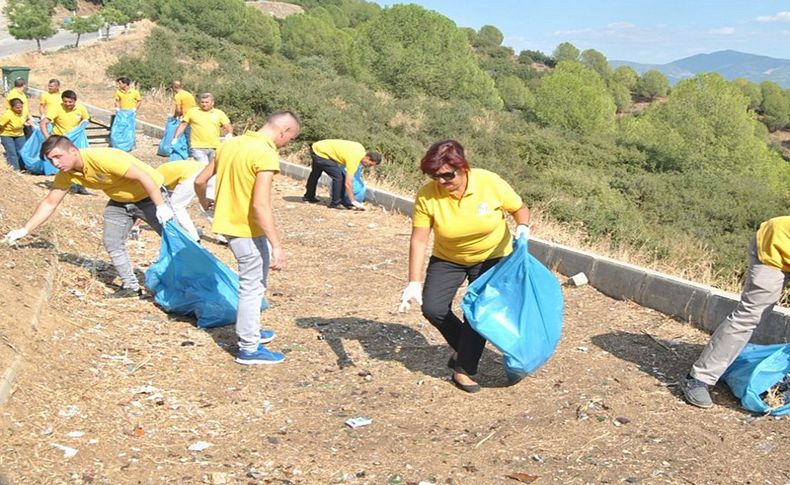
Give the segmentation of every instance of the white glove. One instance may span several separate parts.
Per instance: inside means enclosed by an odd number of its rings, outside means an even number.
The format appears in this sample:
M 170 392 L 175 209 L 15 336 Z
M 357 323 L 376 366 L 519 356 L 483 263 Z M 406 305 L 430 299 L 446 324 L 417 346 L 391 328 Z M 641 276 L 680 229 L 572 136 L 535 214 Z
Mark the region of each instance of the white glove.
M 358 210 L 365 210 L 363 203 L 356 200 L 352 202 L 352 206 Z
M 233 138 L 233 134 L 232 133 L 228 133 L 222 137 L 221 136 L 221 140 L 225 141 L 229 140 Z
M 174 212 L 166 202 L 156 207 L 156 217 L 159 222 L 163 225 L 174 217 Z
M 122 109 L 119 107 L 115 107 L 115 111 L 116 113 L 120 111 Z
M 173 146 L 175 146 L 177 144 L 178 140 L 178 138 L 174 136 L 171 141 L 170 145 Z
M 530 234 L 530 226 L 525 224 L 520 224 L 516 226 L 516 230 L 515 237 L 517 239 L 521 238 L 522 236 L 526 239 L 524 240 L 529 240 Z
M 11 231 L 4 237 L 3 242 L 10 245 L 15 244 L 19 240 L 23 238 L 28 235 L 28 230 L 25 228 L 16 229 Z
M 415 300 L 418 304 L 422 305 L 422 283 L 415 281 L 410 281 L 404 290 L 401 297 L 401 303 L 398 309 L 399 312 L 407 312 L 410 308 L 410 300 Z

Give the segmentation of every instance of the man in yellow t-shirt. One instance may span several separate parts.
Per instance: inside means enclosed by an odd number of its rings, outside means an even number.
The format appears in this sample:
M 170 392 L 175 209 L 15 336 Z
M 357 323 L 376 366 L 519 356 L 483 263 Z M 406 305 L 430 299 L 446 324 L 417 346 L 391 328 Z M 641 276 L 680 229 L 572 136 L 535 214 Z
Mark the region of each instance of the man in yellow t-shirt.
M 271 115 L 257 132 L 250 131 L 221 145 L 216 156 L 198 176 L 195 182 L 195 190 L 201 205 L 207 210 L 210 204 L 205 194 L 209 179 L 216 174 L 216 207 L 212 230 L 227 236 L 228 244 L 238 262 L 240 283 L 236 327 L 239 350 L 236 361 L 241 364 L 275 364 L 283 361 L 285 356 L 279 353 L 267 351 L 261 339 L 270 340 L 271 332 L 261 331 L 260 310 L 269 268 L 276 270 L 285 268 L 286 258 L 275 223 L 272 202 L 272 183 L 274 176 L 280 170 L 278 149 L 288 144 L 300 131 L 299 119 L 292 112 L 278 112 Z
M 48 109 L 61 103 L 60 81 L 57 79 L 50 79 L 47 85 L 47 92 L 41 94 L 39 101 L 39 113 L 40 117 L 44 117 Z
M 707 387 L 715 384 L 741 352 L 750 339 L 754 331 L 770 313 L 772 308 L 779 300 L 785 287 L 790 283 L 790 216 L 779 216 L 763 222 L 749 245 L 749 263 L 740 300 L 734 311 L 718 326 L 687 376 L 679 384 L 687 402 L 700 408 L 710 408 L 713 404 Z
M 75 92 L 71 90 L 66 90 L 61 95 L 62 103 L 51 106 L 48 110 L 45 116 L 41 119 L 40 126 L 41 131 L 45 138 L 49 137 L 48 125 L 52 122 L 53 126 L 52 135 L 64 135 L 75 128 L 79 126 L 82 122 L 90 119 L 90 115 L 84 105 L 77 103 L 77 96 Z
M 163 176 L 154 169 L 126 152 L 113 148 L 95 148 L 77 149 L 67 137 L 52 135 L 44 142 L 41 149 L 41 156 L 48 158 L 59 171 L 47 196 L 41 201 L 24 227 L 9 232 L 3 240 L 11 245 L 48 220 L 69 191 L 70 185 L 77 183 L 89 188 L 102 190 L 110 199 L 104 210 L 104 224 L 103 239 L 104 245 L 122 281 L 122 287 L 109 297 L 116 298 L 141 296 L 142 292 L 130 262 L 125 246 L 130 231 L 136 219 L 141 219 L 148 223 L 157 233 L 161 234 L 162 225 L 173 217 L 173 211 L 165 201 L 162 191 Z
M 5 150 L 6 158 L 9 165 L 16 171 L 24 169 L 24 163 L 21 158 L 20 153 L 26 141 L 23 130 L 26 120 L 23 114 L 24 104 L 21 99 L 15 98 L 10 101 L 11 109 L 6 110 L 0 117 L 0 140 Z
M 317 183 L 322 173 L 326 172 L 331 179 L 329 207 L 364 210 L 364 205 L 355 199 L 353 191 L 353 178 L 360 164 L 367 168 L 381 163 L 381 155 L 376 152 L 367 152 L 362 144 L 352 141 L 333 139 L 327 139 L 313 143 L 311 147 L 312 169 L 306 184 L 306 190 L 302 200 L 317 204 L 316 191 Z M 341 168 L 345 168 L 345 176 Z
M 175 107 L 173 116 L 176 118 L 180 118 L 188 111 L 192 108 L 197 106 L 194 96 L 188 91 L 182 88 L 182 83 L 178 79 L 171 82 L 171 88 L 174 93 L 174 103 Z
M 172 143 L 175 144 L 188 125 L 191 129 L 190 140 L 190 157 L 207 164 L 212 160 L 221 142 L 220 137 L 222 129 L 226 134 L 223 139 L 228 139 L 232 137 L 233 128 L 227 115 L 221 110 L 214 108 L 214 99 L 212 93 L 201 93 L 199 97 L 199 106 L 191 108 L 183 116 L 182 121 L 173 136 Z
M 116 111 L 123 109 L 136 111 L 139 107 L 141 103 L 141 96 L 138 90 L 131 87 L 131 80 L 127 77 L 121 77 L 116 80 L 117 89 L 114 96 L 115 102 L 115 107 Z
M 187 210 L 189 204 L 195 196 L 194 180 L 205 165 L 195 160 L 180 160 L 164 163 L 155 169 L 165 178 L 163 184 L 170 193 L 170 203 L 175 215 L 175 219 L 194 241 L 199 241 L 199 235 Z

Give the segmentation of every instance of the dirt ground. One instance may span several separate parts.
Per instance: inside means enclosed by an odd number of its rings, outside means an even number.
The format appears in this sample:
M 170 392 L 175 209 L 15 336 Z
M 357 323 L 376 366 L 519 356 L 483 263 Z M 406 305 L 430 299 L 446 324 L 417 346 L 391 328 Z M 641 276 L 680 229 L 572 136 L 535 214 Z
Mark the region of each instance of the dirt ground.
M 691 326 L 629 302 L 609 299 L 590 287 L 565 288 L 565 332 L 555 355 L 542 369 L 515 386 L 508 387 L 497 351 L 486 350 L 478 379 L 484 390 L 472 396 L 453 387 L 445 364 L 450 352 L 439 334 L 417 312 L 395 313 L 406 275 L 409 220 L 373 207 L 366 212 L 332 211 L 322 205 L 302 204 L 303 182 L 277 176 L 274 207 L 290 260 L 287 270 L 271 273 L 267 295 L 271 308 L 261 315 L 265 326 L 278 332 L 270 347 L 288 355 L 282 366 L 248 368 L 234 363 L 235 337 L 232 327 L 203 331 L 191 319 L 164 314 L 149 300 L 114 301 L 103 299 L 118 283 L 101 243 L 101 213 L 106 197 L 69 195 L 54 220 L 14 248 L 0 245 L 0 309 L 0 369 L 19 351 L 25 357 L 9 403 L 0 409 L 0 483 L 174 483 L 355 484 L 624 483 L 716 483 L 783 484 L 790 481 L 788 420 L 754 416 L 743 410 L 723 386 L 714 391 L 715 408 L 705 411 L 684 404 L 674 384 L 686 371 L 709 337 Z M 0 167 L 0 233 L 20 226 L 46 191 L 46 177 L 15 174 Z M 128 242 L 132 259 L 141 272 L 158 256 L 157 234 L 143 229 L 139 240 Z M 36 332 L 28 328 L 36 298 L 53 263 L 57 268 L 52 295 Z M 135 155 L 156 166 L 156 140 L 139 137 Z M 207 237 L 202 244 L 233 268 L 231 253 Z M 371 425 L 351 430 L 344 422 L 358 415 L 372 419 Z M 195 213 L 195 222 L 208 233 L 207 223 Z M 101 105 L 102 100 L 85 95 L 85 101 Z

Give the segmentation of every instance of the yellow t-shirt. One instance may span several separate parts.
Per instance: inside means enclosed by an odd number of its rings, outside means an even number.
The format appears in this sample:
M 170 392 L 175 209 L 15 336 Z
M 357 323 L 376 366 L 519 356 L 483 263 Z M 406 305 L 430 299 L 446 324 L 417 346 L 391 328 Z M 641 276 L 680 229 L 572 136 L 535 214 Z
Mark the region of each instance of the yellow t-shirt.
M 177 107 L 179 107 L 182 115 L 187 113 L 190 109 L 197 106 L 196 100 L 193 95 L 189 92 L 185 90 L 181 89 L 174 96 L 174 101 Z
M 29 115 L 29 110 L 28 99 L 23 89 L 21 90 L 17 88 L 11 88 L 7 94 L 6 99 L 6 109 L 10 110 L 11 106 L 10 101 L 14 99 L 19 99 L 23 101 L 23 115 L 26 120 Z
M 179 160 L 165 163 L 157 167 L 156 171 L 160 173 L 164 179 L 163 185 L 172 191 L 179 183 L 190 178 L 205 167 L 204 163 L 194 160 Z
M 790 216 L 779 216 L 762 223 L 756 234 L 756 242 L 758 259 L 764 264 L 773 266 L 785 272 L 790 272 Z
M 190 143 L 192 148 L 217 148 L 220 144 L 220 129 L 223 125 L 230 124 L 230 120 L 224 112 L 218 109 L 214 108 L 208 111 L 204 111 L 198 107 L 193 107 L 185 113 L 183 120 L 191 125 L 191 136 Z
M 46 113 L 52 106 L 56 106 L 62 102 L 61 92 L 59 91 L 55 93 L 46 92 L 41 95 L 39 99 L 39 104 L 44 107 Z
M 48 109 L 45 116 L 53 125 L 52 134 L 59 135 L 64 135 L 78 126 L 82 121 L 90 119 L 90 115 L 84 105 L 76 103 L 73 109 L 67 112 L 62 103 L 60 103 Z
M 17 114 L 11 109 L 7 109 L 0 117 L 0 136 L 17 137 L 24 136 L 23 127 L 27 117 L 22 114 Z
M 215 213 L 212 228 L 212 232 L 238 237 L 256 237 L 264 235 L 264 231 L 255 220 L 252 208 L 253 190 L 257 174 L 264 171 L 271 171 L 276 173 L 280 172 L 279 154 L 276 146 L 271 139 L 257 132 L 248 131 L 243 135 L 224 142 L 217 151 L 215 159 L 216 167 L 216 180 Z
M 62 190 L 68 190 L 71 185 L 76 183 L 87 188 L 102 190 L 111 199 L 117 202 L 126 203 L 137 202 L 148 197 L 147 193 L 139 182 L 135 180 L 127 179 L 125 175 L 130 166 L 135 166 L 150 176 L 158 187 L 163 184 L 164 177 L 153 168 L 126 152 L 113 148 L 86 148 L 79 150 L 84 166 L 82 172 L 58 172 L 54 178 L 53 187 Z
M 461 199 L 456 198 L 434 181 L 425 184 L 419 191 L 415 201 L 412 219 L 414 227 L 432 228 L 434 232 L 434 242 L 433 255 L 441 259 L 463 265 L 472 265 L 494 258 L 506 256 L 512 252 L 511 236 L 506 224 L 506 213 L 512 213 L 524 206 L 521 197 L 501 178 L 497 174 L 481 169 L 471 169 L 467 175 L 468 179 L 466 191 Z
M 323 158 L 332 160 L 345 167 L 347 174 L 354 175 L 361 161 L 366 156 L 366 151 L 363 145 L 357 142 L 335 139 L 327 139 L 316 142 L 312 145 L 313 152 L 317 155 Z
M 116 102 L 119 102 L 121 109 L 136 109 L 137 103 L 141 100 L 141 96 L 138 90 L 131 88 L 127 92 L 120 89 L 117 89 L 114 97 Z

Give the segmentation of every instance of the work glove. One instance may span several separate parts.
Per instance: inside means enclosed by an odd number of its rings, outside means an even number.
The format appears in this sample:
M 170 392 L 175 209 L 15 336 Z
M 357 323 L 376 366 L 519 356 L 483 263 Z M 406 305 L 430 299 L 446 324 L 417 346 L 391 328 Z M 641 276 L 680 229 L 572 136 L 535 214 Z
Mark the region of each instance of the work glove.
M 171 141 L 170 143 L 171 147 L 176 145 L 178 142 L 178 138 L 174 136 Z
M 410 300 L 415 300 L 420 305 L 422 305 L 422 283 L 415 281 L 410 281 L 403 291 L 401 298 L 401 302 L 398 309 L 399 312 L 407 312 L 410 308 Z
M 516 230 L 515 237 L 517 239 L 521 238 L 523 236 L 528 242 L 530 235 L 530 226 L 525 224 L 520 224 L 516 226 Z
M 362 210 L 362 211 L 366 210 L 362 202 L 356 200 L 352 202 L 352 206 L 357 210 Z
M 164 203 L 156 207 L 156 217 L 159 222 L 163 225 L 174 217 L 174 213 L 168 204 Z
M 4 237 L 3 242 L 10 245 L 15 244 L 19 240 L 28 235 L 28 230 L 25 228 L 16 229 L 11 231 Z

